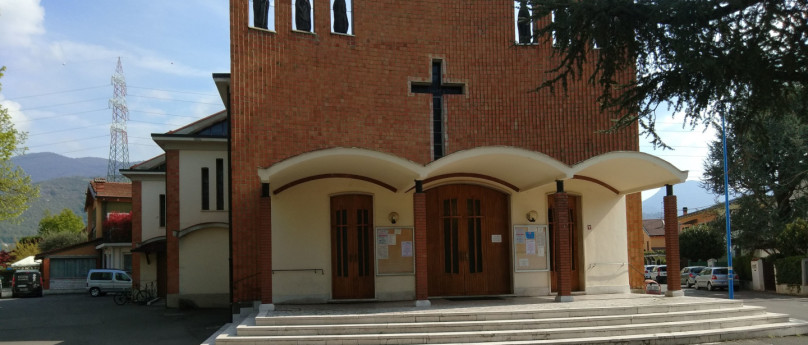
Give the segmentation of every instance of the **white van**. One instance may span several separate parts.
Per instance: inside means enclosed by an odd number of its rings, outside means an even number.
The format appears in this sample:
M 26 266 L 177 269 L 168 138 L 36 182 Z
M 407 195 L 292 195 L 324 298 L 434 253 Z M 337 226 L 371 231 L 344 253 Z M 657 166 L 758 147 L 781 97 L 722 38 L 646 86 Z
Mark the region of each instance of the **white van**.
M 91 296 L 96 297 L 110 292 L 117 293 L 122 292 L 132 287 L 132 279 L 130 275 L 124 271 L 113 269 L 93 269 L 88 272 L 87 279 L 86 289 L 90 294 Z

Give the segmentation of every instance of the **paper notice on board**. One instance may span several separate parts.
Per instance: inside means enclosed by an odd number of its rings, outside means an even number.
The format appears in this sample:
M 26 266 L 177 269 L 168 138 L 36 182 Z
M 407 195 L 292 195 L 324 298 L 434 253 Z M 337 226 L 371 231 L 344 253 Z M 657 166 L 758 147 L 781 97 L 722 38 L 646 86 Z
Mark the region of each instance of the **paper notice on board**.
M 413 252 L 412 241 L 402 241 L 401 244 L 401 256 L 404 257 L 411 257 L 413 256 Z
M 546 256 L 545 253 L 545 248 L 542 244 L 542 246 L 537 246 L 537 256 Z
M 387 244 L 390 245 L 396 245 L 397 240 L 397 236 L 393 234 L 389 234 L 387 237 Z
M 526 232 L 526 238 L 530 240 L 531 239 L 535 239 L 536 235 L 535 237 L 536 233 L 533 231 L 530 231 Z
M 521 232 L 517 232 L 516 234 L 515 232 L 515 242 L 518 244 L 524 244 L 525 242 L 525 233 Z
M 383 245 L 380 244 L 376 246 L 377 259 L 388 259 L 389 257 L 389 253 L 388 248 L 390 248 L 386 245 L 387 244 Z
M 382 230 L 384 231 L 379 231 L 377 234 L 377 245 L 387 245 L 388 241 L 388 235 L 386 230 Z
M 521 267 L 528 267 L 529 265 L 529 260 L 527 259 L 519 259 L 518 261 L 518 265 Z
M 526 254 L 528 255 L 532 255 L 536 254 L 536 245 L 535 240 L 526 240 Z

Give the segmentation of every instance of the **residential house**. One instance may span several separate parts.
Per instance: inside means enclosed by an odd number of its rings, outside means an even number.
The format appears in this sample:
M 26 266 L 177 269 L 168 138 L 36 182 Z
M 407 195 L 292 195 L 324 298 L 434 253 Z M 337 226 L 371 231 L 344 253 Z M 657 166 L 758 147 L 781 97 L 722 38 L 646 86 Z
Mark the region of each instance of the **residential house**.
M 96 247 L 101 253 L 100 268 L 111 268 L 131 271 L 132 267 L 131 252 L 131 219 L 132 197 L 132 184 L 127 182 L 109 182 L 102 178 L 95 178 L 89 184 L 86 192 L 85 203 L 85 210 L 87 214 L 87 224 L 86 231 L 90 240 L 102 240 Z
M 663 219 L 648 219 L 643 221 L 643 226 L 645 243 L 644 250 L 648 252 L 660 250 L 665 251 L 665 228 Z

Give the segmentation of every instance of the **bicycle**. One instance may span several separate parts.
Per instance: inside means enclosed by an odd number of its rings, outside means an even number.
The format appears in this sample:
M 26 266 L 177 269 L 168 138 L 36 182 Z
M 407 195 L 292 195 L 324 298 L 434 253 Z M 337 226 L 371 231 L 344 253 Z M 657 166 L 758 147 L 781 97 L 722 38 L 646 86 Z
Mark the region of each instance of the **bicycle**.
M 123 305 L 129 302 L 132 302 L 140 304 L 145 304 L 153 299 L 156 295 L 156 288 L 154 282 L 146 283 L 146 288 L 141 289 L 136 286 L 125 290 L 122 293 L 115 295 L 113 299 L 115 303 L 119 305 Z

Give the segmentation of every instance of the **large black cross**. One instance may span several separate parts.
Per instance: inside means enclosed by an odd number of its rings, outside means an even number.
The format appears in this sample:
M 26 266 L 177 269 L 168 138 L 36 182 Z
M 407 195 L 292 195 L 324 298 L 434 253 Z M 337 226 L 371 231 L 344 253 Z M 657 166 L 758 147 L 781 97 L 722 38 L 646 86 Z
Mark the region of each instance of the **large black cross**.
M 436 160 L 444 156 L 445 151 L 444 138 L 445 130 L 444 126 L 442 96 L 449 94 L 463 94 L 464 84 L 444 84 L 442 81 L 442 60 L 434 60 L 432 64 L 432 83 L 427 83 L 411 82 L 411 93 L 423 93 L 432 94 L 433 150 L 433 160 Z

